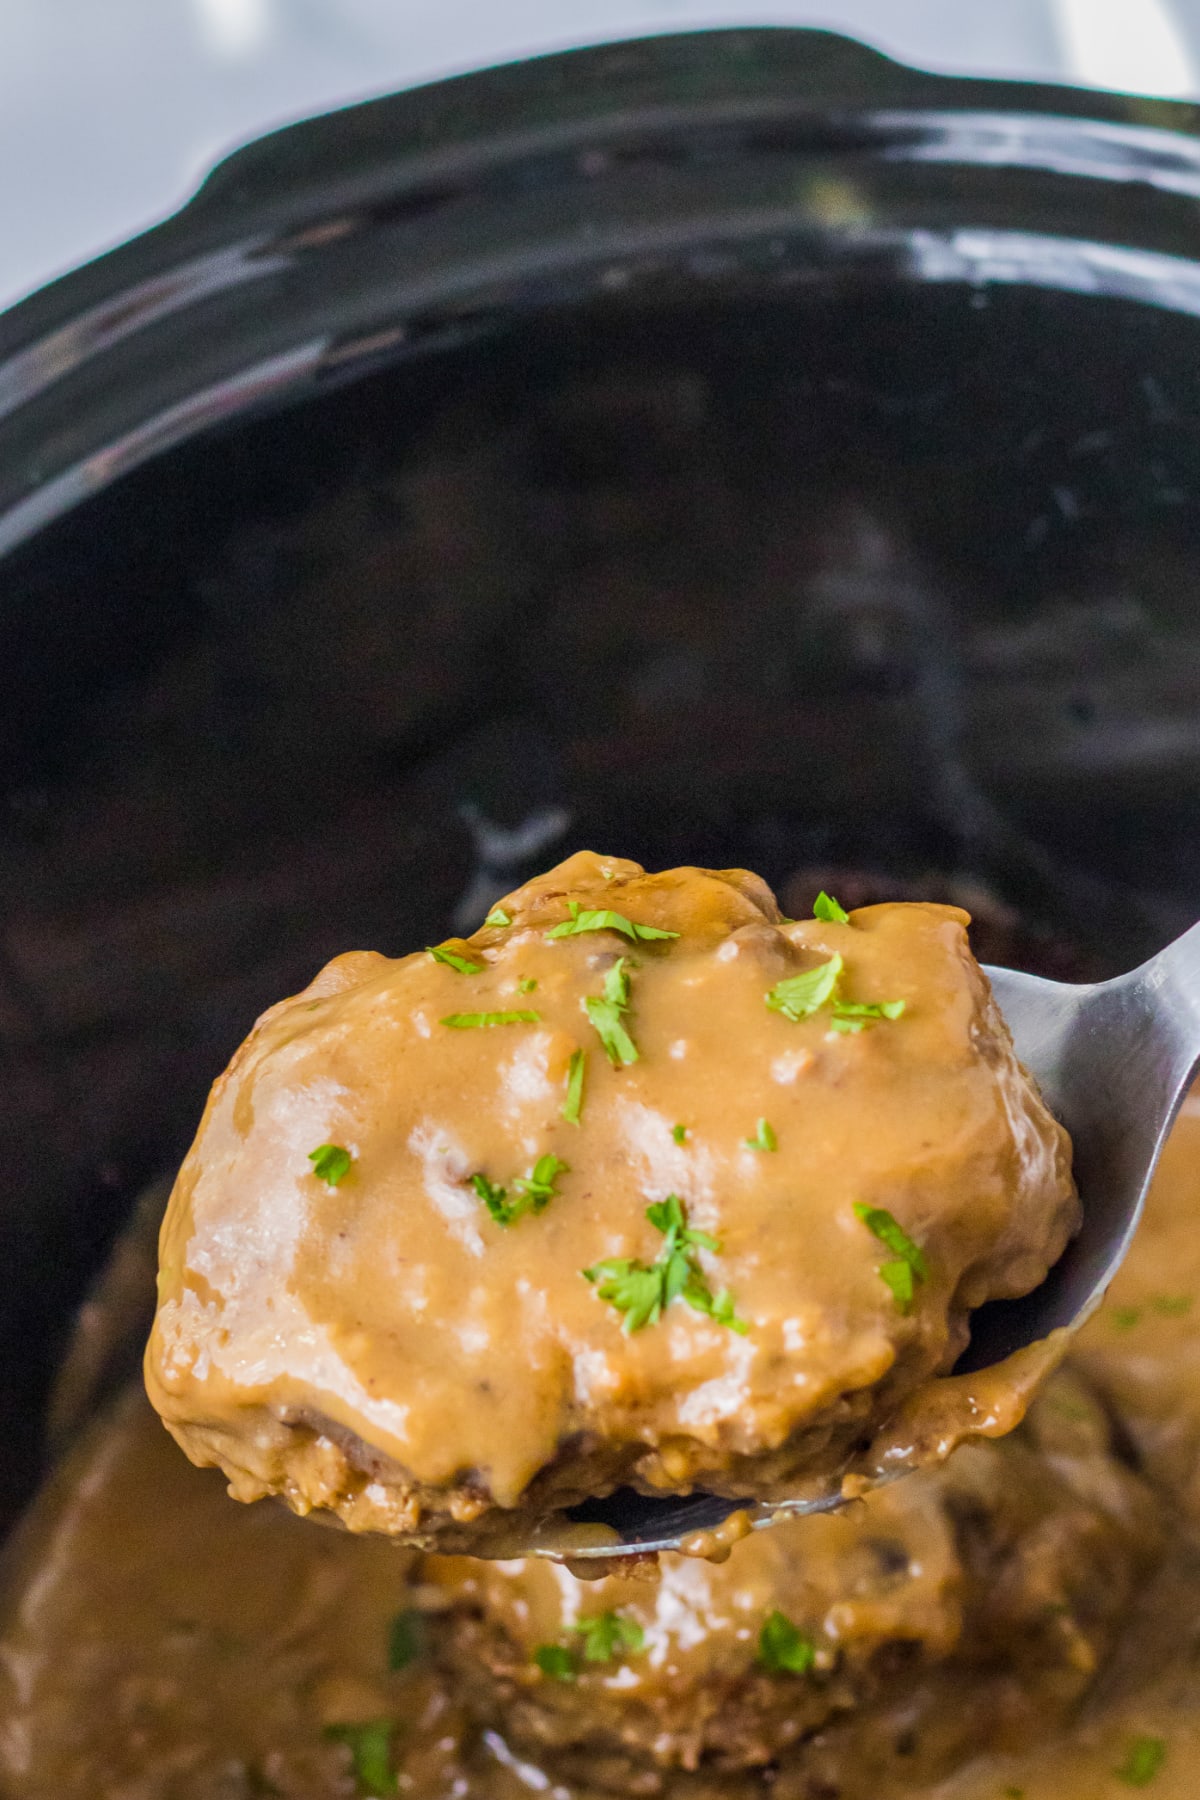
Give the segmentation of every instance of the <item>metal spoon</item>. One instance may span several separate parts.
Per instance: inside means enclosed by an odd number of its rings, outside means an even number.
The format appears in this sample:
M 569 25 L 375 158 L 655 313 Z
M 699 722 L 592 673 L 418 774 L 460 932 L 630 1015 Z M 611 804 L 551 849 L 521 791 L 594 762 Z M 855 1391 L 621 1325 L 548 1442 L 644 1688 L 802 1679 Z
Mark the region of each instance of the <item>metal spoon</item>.
M 970 1344 L 955 1372 L 985 1369 L 1063 1325 L 1082 1322 L 1099 1302 L 1123 1260 L 1139 1222 L 1150 1181 L 1172 1123 L 1200 1064 L 1200 930 L 1200 923 L 1131 973 L 1101 983 L 1068 985 L 1005 969 L 986 970 L 1022 1061 L 1036 1076 L 1046 1102 L 1073 1138 L 1075 1172 L 1084 1212 L 1082 1228 L 1042 1284 L 1023 1299 L 988 1303 L 973 1314 Z M 734 1512 L 747 1509 L 756 1528 L 799 1513 L 831 1510 L 843 1503 L 839 1490 L 813 1500 L 768 1506 L 701 1493 L 660 1501 L 625 1488 L 570 1515 L 614 1528 L 620 1540 L 571 1550 L 572 1560 L 678 1550 L 683 1538 L 714 1529 Z

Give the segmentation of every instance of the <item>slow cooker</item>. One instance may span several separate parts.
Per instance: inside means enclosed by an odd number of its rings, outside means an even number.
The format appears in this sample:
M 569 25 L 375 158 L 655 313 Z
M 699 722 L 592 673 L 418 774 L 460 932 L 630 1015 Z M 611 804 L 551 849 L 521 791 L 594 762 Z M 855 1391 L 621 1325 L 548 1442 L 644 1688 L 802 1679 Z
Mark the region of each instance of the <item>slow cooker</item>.
M 0 1407 L 6 1427 L 0 1510 L 11 1516 L 41 1466 L 46 1392 L 77 1306 L 141 1191 L 182 1154 L 209 1084 L 260 1010 L 349 946 L 398 953 L 477 923 L 499 891 L 585 843 L 646 862 L 754 866 L 783 890 L 830 870 L 861 892 L 952 893 L 1043 970 L 1109 973 L 1151 952 L 1200 912 L 1200 119 L 1192 106 L 919 73 L 825 32 L 765 28 L 661 37 L 501 67 L 317 118 L 240 150 L 171 221 L 36 295 L 0 320 L 0 773 L 0 1146 Z

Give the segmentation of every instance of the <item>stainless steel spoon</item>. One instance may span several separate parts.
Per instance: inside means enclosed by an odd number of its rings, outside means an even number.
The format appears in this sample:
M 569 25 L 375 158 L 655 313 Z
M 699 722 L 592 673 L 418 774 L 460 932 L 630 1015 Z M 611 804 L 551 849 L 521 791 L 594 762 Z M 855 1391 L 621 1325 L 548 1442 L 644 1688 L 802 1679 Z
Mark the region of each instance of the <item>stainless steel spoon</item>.
M 1053 1270 L 1036 1290 L 1020 1300 L 989 1303 L 973 1314 L 971 1342 L 956 1369 L 984 1369 L 1060 1327 L 1082 1321 L 1099 1302 L 1126 1254 L 1142 1213 L 1146 1193 L 1169 1129 L 1200 1064 L 1200 923 L 1139 968 L 1106 982 L 1079 985 L 1053 982 L 1008 969 L 987 969 L 1022 1062 L 1035 1074 L 1048 1105 L 1073 1137 L 1075 1174 L 1083 1205 L 1083 1226 Z M 571 1549 L 572 1560 L 677 1550 L 683 1538 L 716 1528 L 734 1511 L 747 1509 L 756 1528 L 798 1513 L 831 1510 L 843 1503 L 839 1491 L 808 1501 L 767 1506 L 704 1494 L 661 1500 L 622 1490 L 571 1515 L 615 1528 L 619 1541 Z

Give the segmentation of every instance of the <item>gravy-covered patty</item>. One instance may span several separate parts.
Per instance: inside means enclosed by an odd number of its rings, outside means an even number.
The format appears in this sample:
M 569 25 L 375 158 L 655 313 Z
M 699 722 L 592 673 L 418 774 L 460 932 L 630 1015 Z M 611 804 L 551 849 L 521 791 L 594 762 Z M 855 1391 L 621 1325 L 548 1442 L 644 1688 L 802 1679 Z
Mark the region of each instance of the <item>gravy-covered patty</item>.
M 1134 1582 L 1153 1558 L 1159 1538 L 1157 1509 L 1146 1486 L 1115 1458 L 1106 1415 L 1077 1377 L 1060 1371 L 1016 1434 L 1000 1442 L 965 1445 L 946 1465 L 878 1490 L 840 1514 L 784 1522 L 745 1541 L 722 1566 L 666 1557 L 657 1585 L 618 1576 L 587 1584 L 549 1562 L 433 1559 L 425 1566 L 451 1603 L 434 1627 L 435 1654 L 466 1711 L 556 1778 L 632 1793 L 651 1792 L 671 1770 L 733 1771 L 837 1762 L 840 1794 L 844 1762 L 861 1763 L 865 1744 L 902 1713 L 922 1741 L 938 1718 L 935 1767 L 986 1744 L 1018 1744 L 1053 1725 L 1092 1683 L 1129 1609 Z
M 432 1800 L 586 1800 L 602 1791 L 697 1800 L 1099 1800 L 1144 1787 L 1153 1800 L 1194 1800 L 1200 1756 L 1200 1512 L 1195 1479 L 1200 1423 L 1200 1094 L 1184 1108 L 1115 1295 L 1081 1333 L 1087 1379 L 1054 1378 L 1012 1438 L 960 1450 L 943 1471 L 925 1470 L 837 1518 L 778 1528 L 793 1552 L 771 1564 L 772 1532 L 745 1540 L 719 1570 L 662 1558 L 662 1589 L 633 1582 L 586 1588 L 542 1566 L 491 1570 L 410 1558 L 382 1539 L 303 1527 L 280 1507 L 233 1507 L 213 1471 L 190 1468 L 135 1392 L 103 1415 L 48 1485 L 0 1559 L 0 1791 L 15 1800 L 337 1800 L 401 1793 Z M 538 1667 L 540 1650 L 565 1655 L 572 1683 Z M 793 1707 L 818 1729 L 797 1739 L 787 1717 Z M 720 1714 L 704 1701 L 704 1682 L 716 1684 Z
M 546 1513 L 627 1483 L 649 1492 L 715 1491 L 768 1498 L 836 1477 L 909 1396 L 951 1365 L 966 1341 L 970 1308 L 1032 1289 L 1061 1252 L 1078 1219 L 1067 1141 L 1018 1064 L 955 907 L 887 904 L 790 923 L 754 875 L 683 868 L 648 876 L 634 863 L 582 853 L 506 898 L 476 935 L 397 960 L 362 952 L 335 959 L 304 993 L 268 1011 L 218 1083 L 173 1194 L 161 1240 L 160 1302 L 145 1366 L 152 1401 L 193 1461 L 222 1466 L 241 1500 L 279 1493 L 298 1512 L 328 1508 L 350 1526 L 441 1548 L 501 1553 Z

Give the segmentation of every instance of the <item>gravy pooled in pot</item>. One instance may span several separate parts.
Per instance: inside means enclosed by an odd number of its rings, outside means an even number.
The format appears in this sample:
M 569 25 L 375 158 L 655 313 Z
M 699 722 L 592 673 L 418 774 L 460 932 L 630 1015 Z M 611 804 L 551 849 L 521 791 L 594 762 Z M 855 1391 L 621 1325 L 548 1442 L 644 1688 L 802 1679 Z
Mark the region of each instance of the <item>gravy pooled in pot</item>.
M 873 1800 L 927 1792 L 927 1783 L 983 1751 L 1043 1743 L 1095 1686 L 1133 1622 L 1137 1590 L 1163 1552 L 1162 1506 L 1113 1453 L 1111 1428 L 1089 1387 L 1067 1372 L 1053 1377 L 1020 1430 L 1002 1442 L 964 1446 L 942 1470 L 924 1470 L 834 1517 L 788 1521 L 744 1541 L 720 1567 L 664 1556 L 658 1584 L 621 1578 L 583 1585 L 557 1565 L 410 1557 L 383 1539 L 307 1529 L 280 1508 L 232 1506 L 212 1471 L 195 1471 L 173 1449 L 140 1394 L 130 1390 L 96 1422 L 37 1503 L 0 1566 L 0 1789 L 9 1800 L 330 1800 L 409 1793 L 427 1800 L 518 1800 L 532 1788 L 568 1800 L 603 1794 L 686 1800 Z M 1031 1800 L 1065 1800 L 1066 1788 L 1030 1788 Z M 1082 1784 L 1081 1800 L 1108 1790 Z
M 704 1769 L 717 1776 L 785 1768 L 802 1792 L 860 1794 L 890 1737 L 905 1729 L 913 1742 L 909 1773 L 932 1777 L 987 1745 L 1017 1749 L 1067 1716 L 1104 1665 L 1129 1616 L 1136 1584 L 1155 1564 L 1162 1544 L 1161 1511 L 1148 1487 L 1117 1458 L 1110 1421 L 1087 1386 L 1067 1369 L 1053 1375 L 1022 1426 L 1005 1440 L 964 1445 L 946 1464 L 872 1493 L 839 1514 L 787 1520 L 748 1538 L 722 1566 L 664 1557 L 658 1584 L 616 1576 L 587 1584 L 545 1560 L 428 1559 L 425 1577 L 449 1603 L 430 1623 L 431 1653 L 470 1718 L 558 1781 L 632 1795 L 661 1789 L 671 1775 Z
M 652 1494 L 708 1490 L 766 1500 L 831 1483 L 963 1349 L 973 1306 L 1031 1290 L 1061 1253 L 1079 1218 L 1067 1140 L 1018 1064 L 956 907 L 888 904 L 791 923 L 755 875 L 684 868 L 647 876 L 636 863 L 581 853 L 507 897 L 475 935 L 397 960 L 362 952 L 335 959 L 303 993 L 266 1013 L 218 1083 L 176 1184 L 160 1240 L 159 1305 L 145 1364 L 150 1399 L 193 1462 L 221 1466 L 237 1499 L 268 1496 L 424 1547 L 506 1555 L 552 1513 L 627 1483 Z

